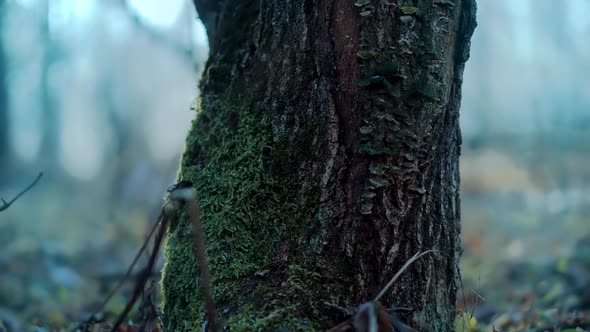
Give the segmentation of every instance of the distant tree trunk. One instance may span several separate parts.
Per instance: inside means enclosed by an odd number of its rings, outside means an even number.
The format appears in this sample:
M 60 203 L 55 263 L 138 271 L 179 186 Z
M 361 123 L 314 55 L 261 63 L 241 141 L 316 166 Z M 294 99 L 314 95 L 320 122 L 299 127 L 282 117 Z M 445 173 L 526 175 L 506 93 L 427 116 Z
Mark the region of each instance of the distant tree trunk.
M 7 86 L 6 82 L 7 72 L 6 59 L 2 40 L 0 38 L 0 176 L 4 174 L 6 166 L 9 160 L 10 149 L 9 132 L 9 114 L 7 94 Z M 3 0 L 0 0 L 0 29 L 2 28 L 3 24 L 4 7 L 5 5 Z
M 469 54 L 469 41 L 475 25 L 475 0 L 418 1 L 416 7 L 396 1 L 358 0 L 275 1 L 195 0 L 195 5 L 207 29 L 211 50 L 201 83 L 201 95 L 196 118 L 187 139 L 178 177 L 192 181 L 200 196 L 200 204 L 208 238 L 208 250 L 216 300 L 223 323 L 232 330 L 323 330 L 340 322 L 345 316 L 332 305 L 352 308 L 373 298 L 392 276 L 415 253 L 433 248 L 439 253 L 426 256 L 408 269 L 382 300 L 385 305 L 408 308 L 402 318 L 411 325 L 425 324 L 432 331 L 450 331 L 454 320 L 460 251 L 459 178 L 458 162 L 461 140 L 458 122 L 462 73 Z M 200 330 L 204 317 L 190 227 L 184 213 L 170 224 L 163 281 L 163 327 L 168 331 Z
M 44 52 L 41 64 L 40 91 L 40 101 L 42 112 L 42 133 L 40 151 L 41 162 L 48 168 L 54 171 L 58 161 L 59 145 L 59 113 L 55 104 L 50 77 L 50 69 L 57 59 L 58 47 L 54 42 L 51 33 L 49 23 L 51 0 L 43 0 L 41 4 L 43 7 L 41 13 L 43 13 L 40 24 L 40 28 L 41 38 L 44 43 Z

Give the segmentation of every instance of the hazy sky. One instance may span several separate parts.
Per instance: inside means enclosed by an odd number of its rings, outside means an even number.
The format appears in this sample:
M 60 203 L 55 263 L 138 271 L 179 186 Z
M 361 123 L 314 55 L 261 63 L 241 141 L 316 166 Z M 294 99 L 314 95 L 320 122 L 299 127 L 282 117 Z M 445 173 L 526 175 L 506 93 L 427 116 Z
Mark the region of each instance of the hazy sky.
M 149 114 L 142 124 L 153 156 L 172 156 L 182 147 L 184 134 L 193 114 L 189 113 L 190 99 L 197 95 L 197 77 L 185 74 L 195 70 L 161 47 L 157 48 L 146 42 L 144 36 L 135 29 L 125 12 L 108 9 L 112 1 L 100 0 L 50 0 L 50 25 L 57 41 L 67 47 L 71 57 L 53 66 L 62 87 L 62 97 L 71 93 L 70 87 L 75 87 L 78 99 L 61 98 L 60 111 L 67 120 L 61 134 L 62 164 L 81 177 L 90 177 L 98 172 L 107 152 L 100 149 L 110 144 L 108 127 L 100 126 L 105 120 L 101 106 L 85 107 L 87 101 L 100 99 L 96 96 L 97 82 L 106 73 L 126 72 L 118 81 L 126 89 L 119 89 L 119 101 L 133 114 Z M 24 160 L 34 160 L 40 145 L 40 106 L 38 98 L 29 98 L 38 93 L 40 65 L 44 47 L 33 24 L 29 24 L 34 15 L 17 11 L 5 19 L 15 29 L 2 31 L 9 40 L 12 59 L 16 59 L 15 72 L 10 78 L 13 143 L 17 154 Z M 501 82 L 501 87 L 513 86 L 514 96 L 508 93 L 490 120 L 503 129 L 516 118 L 520 123 L 527 124 L 533 130 L 537 124 L 530 121 L 537 109 L 514 102 L 514 98 L 530 103 L 534 82 L 526 75 L 526 63 L 535 61 L 536 56 L 548 51 L 538 52 L 541 45 L 535 43 L 531 12 L 536 2 L 557 0 L 478 0 L 481 9 L 487 1 L 502 1 L 511 24 L 509 35 L 499 37 L 509 43 L 505 61 L 522 60 L 521 73 L 497 73 L 507 82 Z M 173 37 L 184 32 L 177 29 L 179 25 L 186 25 L 186 36 L 196 45 L 206 45 L 206 32 L 195 14 L 186 12 L 190 0 L 128 0 L 131 7 L 143 21 Z M 590 0 L 560 0 L 569 5 L 568 18 L 578 32 L 590 31 Z M 461 120 L 465 136 L 478 132 L 481 115 L 479 104 L 469 105 L 469 89 L 477 89 L 477 84 L 467 84 L 463 87 L 466 92 Z M 46 0 L 14 0 L 33 12 Z M 480 12 L 480 32 L 502 23 L 488 21 L 484 12 Z M 478 83 L 469 81 L 471 63 L 467 63 L 466 83 Z M 557 60 L 563 61 L 568 55 L 558 54 Z M 498 50 L 483 50 L 493 54 L 497 59 Z M 192 26 L 184 15 L 193 15 Z M 95 154 L 79 153 L 84 150 L 94 150 Z M 169 133 L 162 137 L 151 133 Z M 76 137 L 85 137 L 84 144 Z M 473 39 L 479 38 L 477 29 Z M 155 91 L 160 98 L 153 98 Z M 95 150 L 85 146 L 96 146 Z M 479 55 L 474 49 L 473 56 Z M 134 82 L 130 77 L 138 77 Z
M 128 0 L 131 7 L 147 22 L 157 27 L 166 28 L 171 26 L 177 21 L 179 16 L 185 8 L 185 4 L 187 0 Z M 81 21 L 85 20 L 95 14 L 98 0 L 61 0 L 51 4 L 60 8 L 55 8 L 59 13 L 62 19 L 66 20 Z M 198 21 L 194 28 L 197 42 L 206 43 L 206 33 Z M 38 5 L 41 0 L 16 0 L 16 2 L 26 7 L 33 7 Z
M 555 1 L 553 0 L 505 0 L 508 14 L 514 18 L 513 37 L 515 41 L 514 45 L 517 56 L 530 57 L 535 53 L 535 46 L 532 39 L 532 25 L 530 24 L 531 16 L 531 7 L 537 1 Z M 569 2 L 568 10 L 569 18 L 575 28 L 580 32 L 585 31 L 590 28 L 590 21 L 587 16 L 590 15 L 590 0 L 560 0 L 558 1 Z M 478 0 L 478 3 L 489 1 L 499 1 L 497 0 Z
M 184 8 L 185 0 L 129 0 L 131 7 L 144 19 L 155 26 L 164 27 L 168 27 L 174 24 Z M 530 17 L 530 8 L 535 0 L 510 0 L 506 7 L 509 14 L 520 19 L 520 23 L 515 27 L 516 39 L 520 42 L 516 43 L 518 50 L 526 55 L 532 51 L 532 46 L 530 35 L 530 25 L 527 24 Z M 62 12 L 68 16 L 75 19 L 84 19 L 92 15 L 95 9 L 97 0 L 63 0 L 57 3 L 62 5 Z M 582 31 L 590 28 L 590 21 L 587 16 L 590 11 L 590 0 L 560 0 L 569 2 L 570 18 L 576 28 Z M 206 42 L 206 35 L 203 27 L 199 25 L 195 25 L 195 36 L 201 42 Z M 34 6 L 40 0 L 16 0 L 20 3 L 27 6 Z M 478 0 L 479 3 L 487 1 L 499 1 L 497 0 Z
M 129 2 L 133 8 L 137 10 L 142 16 L 150 20 L 152 23 L 164 26 L 173 24 L 176 20 L 182 8 L 184 0 L 130 0 Z M 78 19 L 83 19 L 93 14 L 96 7 L 96 0 L 61 0 L 51 5 L 57 4 L 64 13 Z M 39 0 L 16 0 L 16 2 L 26 7 L 33 7 L 38 5 Z

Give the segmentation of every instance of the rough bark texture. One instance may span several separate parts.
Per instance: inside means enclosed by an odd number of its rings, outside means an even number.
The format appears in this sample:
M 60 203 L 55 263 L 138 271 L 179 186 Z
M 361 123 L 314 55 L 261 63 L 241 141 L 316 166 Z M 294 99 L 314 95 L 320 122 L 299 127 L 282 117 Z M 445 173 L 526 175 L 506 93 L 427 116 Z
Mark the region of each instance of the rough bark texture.
M 201 97 L 182 160 L 179 178 L 192 181 L 200 195 L 216 300 L 225 325 L 233 330 L 322 330 L 338 323 L 346 317 L 329 304 L 352 308 L 373 298 L 405 261 L 419 251 L 439 250 L 413 264 L 382 301 L 385 305 L 411 308 L 402 318 L 411 325 L 426 325 L 433 331 L 449 331 L 454 320 L 460 251 L 459 180 L 458 167 L 461 139 L 458 124 L 461 78 L 475 24 L 475 0 L 388 1 L 382 0 L 297 0 L 291 1 L 195 0 L 195 5 L 209 33 L 211 51 L 201 83 Z M 163 325 L 169 331 L 198 330 L 204 318 L 189 223 L 182 214 L 170 225 L 163 281 Z

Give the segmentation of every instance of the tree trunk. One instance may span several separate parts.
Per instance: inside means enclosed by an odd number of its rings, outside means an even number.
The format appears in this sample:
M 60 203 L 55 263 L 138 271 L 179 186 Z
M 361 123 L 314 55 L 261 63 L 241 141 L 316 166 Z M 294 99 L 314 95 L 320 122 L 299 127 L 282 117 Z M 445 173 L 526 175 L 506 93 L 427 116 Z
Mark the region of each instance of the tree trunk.
M 41 62 L 40 93 L 40 101 L 42 113 L 42 120 L 41 129 L 42 133 L 40 149 L 39 153 L 41 162 L 44 166 L 52 172 L 57 172 L 58 168 L 60 143 L 59 144 L 60 121 L 61 115 L 56 105 L 54 93 L 54 88 L 52 87 L 50 75 L 52 65 L 57 62 L 58 55 L 62 52 L 54 41 L 51 31 L 49 22 L 51 9 L 51 0 L 43 0 L 40 5 L 42 9 L 41 11 L 40 32 L 43 43 L 44 51 Z
M 223 323 L 232 330 L 324 330 L 346 319 L 344 312 L 335 307 L 353 308 L 372 299 L 408 259 L 418 252 L 433 249 L 438 251 L 412 264 L 381 301 L 384 305 L 407 308 L 401 318 L 412 326 L 427 326 L 432 331 L 449 331 L 454 320 L 460 250 L 459 178 L 458 167 L 461 139 L 458 124 L 462 72 L 469 53 L 469 41 L 475 25 L 475 0 L 442 0 L 406 2 L 391 0 L 311 0 L 291 1 L 195 0 L 195 5 L 207 29 L 211 52 L 200 84 L 201 96 L 196 116 L 186 142 L 178 178 L 192 181 L 200 196 L 200 206 L 208 240 L 208 253 L 216 301 Z M 190 224 L 183 213 L 170 224 L 163 277 L 163 326 L 167 331 L 200 330 L 204 317 Z

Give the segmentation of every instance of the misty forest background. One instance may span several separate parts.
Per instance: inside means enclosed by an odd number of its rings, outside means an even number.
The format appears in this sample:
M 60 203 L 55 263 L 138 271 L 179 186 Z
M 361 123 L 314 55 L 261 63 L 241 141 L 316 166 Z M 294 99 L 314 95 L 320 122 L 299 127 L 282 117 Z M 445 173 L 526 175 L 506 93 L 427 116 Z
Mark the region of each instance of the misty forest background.
M 32 181 L 40 170 L 46 173 L 39 185 L 0 215 L 0 319 L 14 328 L 32 324 L 58 328 L 80 319 L 102 301 L 109 287 L 123 274 L 156 218 L 167 187 L 174 182 L 185 135 L 195 114 L 191 107 L 198 96 L 197 82 L 208 52 L 205 32 L 189 0 L 0 0 L 0 196 L 7 200 Z M 529 314 L 549 322 L 563 312 L 590 308 L 590 294 L 579 291 L 590 285 L 590 253 L 582 256 L 579 243 L 590 230 L 590 4 L 586 0 L 478 0 L 478 26 L 473 37 L 471 57 L 465 69 L 461 115 L 464 151 L 461 157 L 463 272 L 465 295 L 458 306 L 476 315 L 480 324 L 525 323 Z M 125 291 L 111 302 L 110 310 L 119 311 L 126 303 Z

